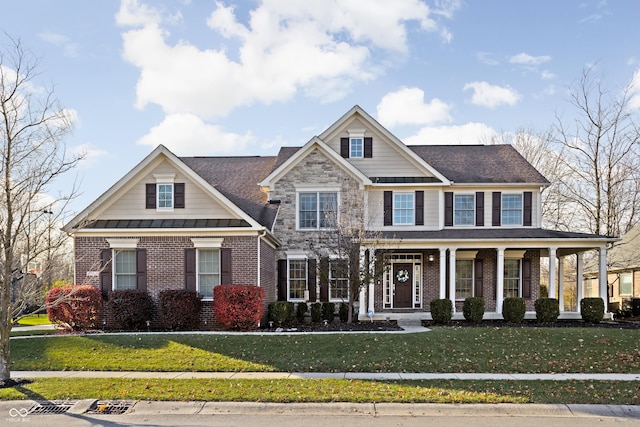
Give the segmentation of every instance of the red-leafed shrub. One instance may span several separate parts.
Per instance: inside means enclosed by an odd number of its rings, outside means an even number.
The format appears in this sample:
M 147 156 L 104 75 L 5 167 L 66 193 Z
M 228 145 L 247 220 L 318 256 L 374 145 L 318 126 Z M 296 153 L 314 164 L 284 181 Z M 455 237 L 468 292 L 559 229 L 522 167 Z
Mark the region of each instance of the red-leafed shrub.
M 259 322 L 263 315 L 264 305 L 263 307 L 264 290 L 258 286 L 248 285 L 222 285 L 214 287 L 214 301 L 213 305 L 216 321 L 227 329 L 234 330 L 250 330 L 255 329 L 259 326 Z
M 102 298 L 101 293 L 97 288 L 88 285 L 78 286 L 69 285 L 50 289 L 46 299 L 48 317 L 51 322 L 63 324 L 73 330 L 85 330 L 95 328 L 99 324 L 102 311 Z
M 165 290 L 160 292 L 159 299 L 159 315 L 160 321 L 164 328 L 171 331 L 178 330 L 200 330 L 201 295 L 195 292 L 184 290 Z
M 151 320 L 153 316 L 153 302 L 151 296 L 145 291 L 133 289 L 127 290 L 119 290 L 113 291 L 108 294 L 108 299 L 105 308 L 112 325 L 115 329 L 126 330 L 137 330 L 146 329 L 147 321 Z

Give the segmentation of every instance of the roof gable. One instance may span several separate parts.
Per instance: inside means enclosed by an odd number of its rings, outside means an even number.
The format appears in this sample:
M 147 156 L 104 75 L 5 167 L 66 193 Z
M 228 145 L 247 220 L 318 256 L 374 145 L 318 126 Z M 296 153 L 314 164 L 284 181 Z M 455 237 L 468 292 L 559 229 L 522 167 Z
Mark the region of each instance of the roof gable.
M 191 183 L 201 189 L 212 202 L 228 213 L 228 219 L 239 219 L 244 221 L 252 227 L 261 228 L 259 222 L 234 203 L 205 179 L 197 173 L 165 147 L 160 145 L 124 176 L 90 205 L 77 215 L 64 227 L 65 231 L 69 232 L 82 227 L 86 224 L 102 219 L 100 216 L 106 212 L 112 207 L 117 205 L 119 200 L 130 192 L 137 185 L 156 167 L 166 164 L 185 177 Z M 117 218 L 122 220 L 143 218 Z

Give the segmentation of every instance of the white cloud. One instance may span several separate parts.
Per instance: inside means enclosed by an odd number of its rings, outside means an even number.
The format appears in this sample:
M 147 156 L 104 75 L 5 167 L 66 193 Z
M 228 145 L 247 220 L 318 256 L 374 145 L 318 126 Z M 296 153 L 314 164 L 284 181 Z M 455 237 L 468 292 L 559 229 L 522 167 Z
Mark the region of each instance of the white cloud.
M 166 116 L 163 122 L 151 129 L 148 134 L 136 142 L 142 145 L 156 146 L 162 144 L 178 155 L 209 155 L 230 154 L 242 152 L 246 145 L 254 139 L 250 132 L 243 135 L 225 132 L 218 126 L 207 124 L 198 117 L 191 114 L 171 114 Z
M 444 102 L 436 98 L 432 99 L 429 103 L 424 103 L 424 92 L 418 88 L 404 88 L 397 91 L 386 94 L 381 100 L 377 107 L 377 115 L 380 122 L 384 125 L 389 127 L 406 124 L 418 125 L 431 124 L 451 121 L 451 117 L 449 113 L 451 107 Z
M 631 81 L 629 85 L 629 107 L 636 110 L 640 110 L 640 68 L 634 74 Z
M 87 168 L 97 163 L 99 160 L 108 155 L 108 151 L 99 149 L 90 144 L 82 144 L 72 147 L 71 147 L 70 151 L 73 156 L 82 156 L 83 158 L 79 163 L 79 167 Z
M 264 0 L 251 10 L 247 24 L 238 21 L 234 9 L 219 2 L 207 20 L 208 27 L 230 40 L 229 45 L 217 48 L 201 49 L 185 40 L 170 46 L 166 27 L 178 14 L 168 17 L 163 11 L 134 0 L 123 0 L 116 18 L 118 23 L 127 28 L 123 34 L 123 57 L 140 69 L 136 104 L 140 109 L 149 104 L 159 104 L 167 114 L 190 113 L 205 118 L 225 116 L 236 108 L 261 103 L 266 105 L 288 100 L 300 93 L 326 102 L 338 99 L 350 92 L 354 83 L 370 81 L 383 71 L 383 63 L 375 61 L 377 49 L 403 55 L 407 53 L 407 24 L 417 22 L 422 30 L 440 33 L 443 27 L 434 19 L 452 13 L 458 6 L 456 1 L 442 3 L 438 9 L 442 15 L 437 15 L 424 3 L 418 0 L 397 0 L 391 8 L 385 0 L 363 2 L 334 0 L 312 0 L 301 2 L 283 2 L 279 0 Z M 226 52 L 238 43 L 238 51 Z
M 475 123 L 471 122 L 458 126 L 449 126 L 427 127 L 421 129 L 418 133 L 402 140 L 409 145 L 468 145 L 481 144 L 497 135 L 497 131 L 483 123 Z
M 79 55 L 78 51 L 79 47 L 78 43 L 73 42 L 66 36 L 61 34 L 49 32 L 42 33 L 38 33 L 38 37 L 42 40 L 57 47 L 62 48 L 64 56 L 73 58 Z
M 504 104 L 513 106 L 518 102 L 521 97 L 521 95 L 513 89 L 507 86 L 503 87 L 495 85 L 492 85 L 486 82 L 476 82 L 478 81 L 465 84 L 464 90 L 472 89 L 474 92 L 471 99 L 471 103 L 475 105 L 487 107 L 492 109 Z
M 554 79 L 558 76 L 557 75 L 549 71 L 545 70 L 541 72 L 541 78 L 544 80 L 549 80 Z
M 509 60 L 511 63 L 523 65 L 533 66 L 537 66 L 550 61 L 553 59 L 549 56 L 533 56 L 525 53 L 521 53 L 511 57 Z
M 490 52 L 477 52 L 476 54 L 476 58 L 481 62 L 488 65 L 499 65 L 500 63 L 499 59 L 496 58 L 496 55 Z

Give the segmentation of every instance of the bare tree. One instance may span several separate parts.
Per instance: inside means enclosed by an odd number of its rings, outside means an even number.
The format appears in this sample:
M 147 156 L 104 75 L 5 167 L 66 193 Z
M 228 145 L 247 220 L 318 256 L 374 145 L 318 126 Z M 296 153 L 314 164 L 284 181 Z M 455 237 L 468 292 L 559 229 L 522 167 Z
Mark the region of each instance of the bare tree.
M 577 114 L 576 120 L 565 120 L 558 114 L 555 129 L 561 166 L 566 173 L 561 178 L 561 192 L 577 213 L 582 222 L 580 226 L 586 231 L 598 234 L 617 236 L 627 231 L 640 220 L 640 173 L 637 168 L 640 163 L 640 131 L 635 120 L 636 112 L 630 106 L 630 85 L 618 91 L 611 91 L 604 88 L 604 76 L 593 76 L 593 68 L 583 70 L 582 76 L 568 89 L 569 102 Z
M 12 290 L 21 270 L 22 255 L 26 256 L 26 262 L 47 253 L 51 262 L 52 249 L 60 248 L 64 236 L 59 233 L 50 233 L 52 225 L 61 222 L 65 204 L 74 196 L 75 190 L 71 189 L 69 194 L 53 196 L 47 194 L 56 178 L 73 168 L 80 161 L 80 156 L 69 156 L 62 141 L 72 128 L 71 112 L 62 108 L 54 98 L 52 90 L 40 87 L 35 82 L 39 61 L 26 51 L 20 42 L 7 36 L 8 44 L 0 50 L 0 286 L 0 381 L 10 380 L 10 333 L 14 316 L 24 308 L 26 292 Z M 43 221 L 49 226 L 49 232 L 43 233 Z

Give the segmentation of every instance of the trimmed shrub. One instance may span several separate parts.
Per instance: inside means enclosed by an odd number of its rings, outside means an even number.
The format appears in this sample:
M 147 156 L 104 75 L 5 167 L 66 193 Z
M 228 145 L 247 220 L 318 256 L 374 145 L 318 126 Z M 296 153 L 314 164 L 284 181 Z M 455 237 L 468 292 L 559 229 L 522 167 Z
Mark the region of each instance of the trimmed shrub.
M 335 317 L 335 304 L 330 302 L 326 302 L 322 304 L 322 318 L 323 322 L 325 320 L 329 322 L 327 323 L 332 323 Z
M 167 330 L 175 331 L 176 330 L 200 330 L 201 295 L 195 292 L 184 290 L 162 290 L 159 295 L 159 316 L 162 326 Z
M 219 285 L 214 288 L 214 300 L 213 304 L 216 321 L 228 330 L 253 330 L 258 328 L 264 311 L 264 289 L 254 285 Z
M 463 313 L 464 317 L 467 321 L 477 323 L 481 322 L 484 315 L 485 308 L 485 304 L 484 299 L 477 297 L 469 297 L 464 300 L 463 307 Z
M 444 324 L 450 321 L 453 315 L 453 305 L 451 299 L 435 299 L 430 302 L 430 310 L 433 322 L 437 324 Z
M 592 298 L 586 298 L 582 299 L 580 303 L 581 311 L 581 315 L 583 320 L 588 323 L 598 323 L 603 320 L 604 314 L 604 303 L 603 299 L 598 297 Z
M 146 328 L 146 321 L 150 321 L 153 316 L 153 302 L 151 296 L 145 291 L 132 289 L 130 290 L 117 290 L 109 293 L 105 308 L 112 325 L 115 329 L 126 330 L 140 330 Z
M 537 300 L 536 299 L 535 304 L 536 318 L 538 322 L 546 323 L 551 322 L 555 322 L 558 318 L 560 313 L 559 310 L 559 303 L 558 299 L 550 298 L 541 298 Z
M 521 323 L 524 319 L 526 310 L 526 306 L 524 298 L 510 297 L 503 300 L 502 314 L 505 321 L 512 323 Z
M 275 325 L 280 326 L 288 325 L 293 322 L 294 316 L 294 303 L 290 302 L 282 301 L 277 301 L 269 303 L 267 308 L 268 312 L 268 320 L 273 321 Z
M 339 318 L 341 322 L 345 323 L 348 321 L 349 305 L 348 303 L 340 303 L 339 310 Z
M 323 307 L 322 303 L 312 303 L 311 306 L 311 322 L 314 323 L 320 323 L 322 320 L 322 311 Z
M 306 312 L 308 311 L 308 307 L 307 303 L 303 302 L 299 302 L 296 306 L 296 318 L 299 323 L 303 323 L 305 319 Z
M 51 322 L 63 324 L 75 331 L 81 331 L 96 328 L 100 320 L 102 314 L 103 302 L 100 290 L 92 286 L 87 285 L 79 286 L 68 285 L 59 287 L 53 288 L 48 292 L 46 299 L 48 317 Z

